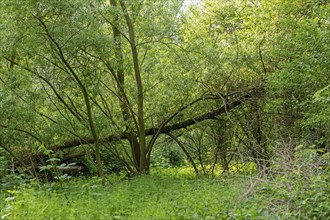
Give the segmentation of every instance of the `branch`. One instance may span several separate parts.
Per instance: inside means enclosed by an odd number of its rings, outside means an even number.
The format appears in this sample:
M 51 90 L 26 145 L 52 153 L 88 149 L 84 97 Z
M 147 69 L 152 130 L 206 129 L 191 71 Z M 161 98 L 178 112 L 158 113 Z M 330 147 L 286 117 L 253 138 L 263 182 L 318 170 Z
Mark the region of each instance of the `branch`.
M 150 128 L 145 130 L 145 134 L 148 136 L 154 135 L 158 133 L 163 134 L 168 133 L 172 131 L 182 129 L 203 121 L 205 120 L 212 119 L 221 114 L 223 114 L 245 102 L 247 100 L 254 96 L 252 93 L 248 93 L 232 102 L 226 106 L 223 106 L 214 110 L 201 115 L 196 117 L 191 118 L 181 122 L 175 123 L 171 125 L 164 126 L 160 129 L 157 127 Z M 86 144 L 94 144 L 93 138 L 85 137 L 87 138 L 76 139 L 65 142 L 66 143 L 51 146 L 50 148 L 54 151 L 62 150 Z M 123 133 L 119 135 L 111 135 L 103 139 L 99 139 L 99 143 L 106 143 L 124 139 L 127 139 L 127 134 Z
M 258 50 L 259 56 L 262 66 L 264 73 L 265 74 L 267 74 L 267 70 L 263 59 L 261 47 L 263 43 L 265 40 L 265 35 L 262 40 L 260 42 L 258 46 Z
M 82 122 L 84 118 L 80 118 L 79 114 L 72 109 L 69 105 L 59 93 L 56 89 L 54 85 L 45 77 L 39 74 L 35 71 L 26 66 L 22 65 L 19 63 L 5 56 L 1 56 L 6 60 L 10 62 L 10 63 L 19 67 L 33 74 L 46 83 L 51 89 L 54 93 L 58 99 L 70 112 L 78 121 Z
M 150 141 L 147 148 L 150 153 L 152 148 L 155 142 L 161 133 L 162 129 L 175 117 L 180 113 L 186 109 L 192 106 L 198 102 L 202 100 L 211 99 L 217 99 L 217 97 L 212 96 L 208 96 L 202 95 L 201 97 L 193 101 L 187 105 L 182 107 L 174 113 L 169 117 L 163 121 L 157 129 L 157 130 L 153 135 L 153 136 Z
M 6 125 L 0 124 L 0 128 L 11 129 L 15 131 L 16 131 L 27 134 L 28 135 L 36 140 L 40 143 L 43 144 L 42 140 L 35 135 L 28 131 L 23 129 L 18 128 L 14 127 L 16 128 L 12 128 Z
M 13 152 L 9 147 L 4 145 L 4 144 L 0 142 L 0 148 L 2 148 L 6 151 L 19 163 L 24 167 L 28 167 L 27 166 L 20 158 L 21 157 L 16 156 Z M 27 169 L 28 172 L 33 176 L 34 176 L 34 173 L 29 169 Z

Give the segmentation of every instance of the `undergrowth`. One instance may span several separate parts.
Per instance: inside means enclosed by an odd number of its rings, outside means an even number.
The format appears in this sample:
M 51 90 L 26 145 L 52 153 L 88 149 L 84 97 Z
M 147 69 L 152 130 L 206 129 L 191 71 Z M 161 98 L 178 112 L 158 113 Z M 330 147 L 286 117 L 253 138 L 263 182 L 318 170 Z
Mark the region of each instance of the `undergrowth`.
M 236 198 L 247 188 L 247 182 L 245 178 L 241 177 L 214 178 L 202 177 L 197 178 L 191 175 L 180 175 L 176 172 L 168 170 L 164 172 L 159 171 L 149 176 L 139 176 L 129 180 L 114 180 L 113 177 L 109 177 L 114 184 L 103 187 L 99 178 L 71 180 L 60 185 L 56 183 L 39 185 L 38 183 L 31 183 L 28 185 L 19 187 L 14 190 L 7 190 L 7 194 L 5 202 L 1 208 L 1 215 L 3 219 L 121 219 L 221 219 L 226 217 L 230 209 L 235 206 Z
M 313 219 L 317 220 L 330 219 L 330 153 L 320 152 L 312 146 L 308 147 L 298 146 L 295 150 L 293 163 L 288 167 L 279 160 L 274 163 L 271 171 L 271 175 L 261 178 L 249 175 L 241 176 L 230 174 L 212 178 L 204 175 L 197 177 L 190 169 L 171 168 L 153 169 L 153 173 L 148 176 L 140 176 L 124 180 L 119 175 L 107 176 L 111 183 L 103 187 L 99 178 L 73 179 L 60 183 L 52 183 L 42 184 L 33 181 L 9 190 L 2 189 L 0 199 L 1 219 L 106 219 L 237 219 L 241 220 L 258 219 Z
M 282 219 L 321 220 L 330 219 L 330 153 L 321 152 L 313 146 L 308 147 L 298 146 L 295 150 L 295 156 L 294 163 L 289 170 L 282 170 L 285 165 L 279 161 L 277 165 L 282 164 L 283 166 L 279 166 L 273 170 L 273 176 L 260 180 L 260 184 L 257 185 L 253 191 L 239 206 L 228 218 L 235 219 Z

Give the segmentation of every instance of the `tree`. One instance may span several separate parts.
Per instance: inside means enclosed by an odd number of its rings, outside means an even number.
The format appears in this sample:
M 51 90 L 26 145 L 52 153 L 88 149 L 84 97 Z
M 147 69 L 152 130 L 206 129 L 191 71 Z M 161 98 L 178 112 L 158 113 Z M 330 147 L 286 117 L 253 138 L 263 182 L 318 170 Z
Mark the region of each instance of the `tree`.
M 89 145 L 95 154 L 99 175 L 103 176 L 100 148 L 106 148 L 133 173 L 148 173 L 152 149 L 160 134 L 183 128 L 223 113 L 235 107 L 251 96 L 251 90 L 219 95 L 206 92 L 195 84 L 197 72 L 192 68 L 200 57 L 192 57 L 180 37 L 180 27 L 185 17 L 180 10 L 181 2 L 163 1 L 92 1 L 85 0 L 77 1 L 44 1 L 17 2 L 3 1 L 1 7 L 2 32 L 1 69 L 1 82 L 5 92 L 10 95 L 8 101 L 18 103 L 23 106 L 17 106 L 17 112 L 13 112 L 14 107 L 7 107 L 1 126 L 3 135 L 14 145 L 7 134 L 14 132 L 20 136 L 18 144 L 37 151 L 50 151 L 54 153 L 71 147 Z M 198 104 L 231 97 L 219 107 L 199 108 L 204 104 Z M 112 143 L 127 139 L 119 145 Z M 18 118 L 21 113 L 26 114 L 25 118 Z
M 102 160 L 108 159 L 100 154 L 106 151 L 112 155 L 109 160 L 117 159 L 131 173 L 148 173 L 152 151 L 160 135 L 191 126 L 194 131 L 196 123 L 210 119 L 215 120 L 202 126 L 202 133 L 209 132 L 206 136 L 219 141 L 219 146 L 213 149 L 215 160 L 221 154 L 222 165 L 227 168 L 230 157 L 224 151 L 244 147 L 245 156 L 253 160 L 262 171 L 268 166 L 275 146 L 280 138 L 302 140 L 323 147 L 327 145 L 328 115 L 327 100 L 328 88 L 329 26 L 327 18 L 329 5 L 326 1 L 252 1 L 248 0 L 232 1 L 205 1 L 184 9 L 181 1 L 118 0 L 100 1 L 83 0 L 73 1 L 55 1 L 44 0 L 16 2 L 1 1 L 1 51 L 0 100 L 2 108 L 0 131 L 2 148 L 19 158 L 28 150 L 32 149 L 37 160 L 43 160 L 40 151 L 51 152 L 56 156 L 67 158 L 74 155 L 93 152 L 99 175 L 103 176 Z M 233 145 L 224 146 L 222 140 Z M 176 143 L 186 143 L 179 138 Z M 26 157 L 22 164 L 32 159 Z
M 274 59 L 278 60 L 278 71 L 274 74 L 269 76 L 268 90 L 271 97 L 269 104 L 273 112 L 279 113 L 278 124 L 284 129 L 282 134 L 285 139 L 292 138 L 299 143 L 303 142 L 320 146 L 327 146 L 329 141 L 326 137 L 327 125 L 326 120 L 322 119 L 323 109 L 325 109 L 326 102 L 319 102 L 315 100 L 315 94 L 328 86 L 329 78 L 329 65 L 328 60 L 330 56 L 329 49 L 329 25 L 327 20 L 329 8 L 329 3 L 326 1 L 297 1 L 293 2 L 283 2 L 278 8 L 280 16 L 276 23 L 279 31 L 274 40 L 274 47 L 271 48 Z

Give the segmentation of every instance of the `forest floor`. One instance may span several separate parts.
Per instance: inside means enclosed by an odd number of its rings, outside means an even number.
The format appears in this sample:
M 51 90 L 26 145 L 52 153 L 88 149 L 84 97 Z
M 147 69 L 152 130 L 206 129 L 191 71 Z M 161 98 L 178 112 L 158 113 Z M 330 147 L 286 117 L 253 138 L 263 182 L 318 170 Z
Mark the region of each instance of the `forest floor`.
M 152 170 L 151 175 L 136 176 L 130 179 L 117 175 L 107 176 L 108 182 L 104 187 L 100 178 L 96 177 L 83 178 L 79 177 L 70 179 L 60 182 L 41 183 L 35 180 L 30 180 L 24 183 L 23 179 L 17 179 L 17 174 L 11 181 L 1 182 L 0 195 L 0 218 L 17 220 L 80 219 L 78 220 L 115 219 L 218 219 L 258 220 L 281 219 L 330 219 L 330 189 L 329 185 L 330 177 L 328 167 L 313 169 L 308 166 L 303 166 L 290 172 L 259 178 L 254 174 L 229 174 L 212 177 L 203 175 L 198 176 L 184 169 L 166 169 Z
M 1 195 L 1 211 L 0 216 L 4 219 L 95 219 L 225 219 L 234 209 L 239 199 L 249 188 L 253 177 L 241 176 L 232 176 L 211 178 L 209 177 L 196 177 L 192 175 L 186 175 L 178 173 L 177 170 L 168 170 L 152 174 L 149 176 L 138 176 L 131 179 L 122 179 L 118 176 L 109 176 L 110 183 L 103 187 L 99 178 L 79 179 L 73 179 L 67 182 L 61 183 L 54 183 L 40 184 L 36 182 L 23 186 L 18 187 L 14 190 L 8 190 Z

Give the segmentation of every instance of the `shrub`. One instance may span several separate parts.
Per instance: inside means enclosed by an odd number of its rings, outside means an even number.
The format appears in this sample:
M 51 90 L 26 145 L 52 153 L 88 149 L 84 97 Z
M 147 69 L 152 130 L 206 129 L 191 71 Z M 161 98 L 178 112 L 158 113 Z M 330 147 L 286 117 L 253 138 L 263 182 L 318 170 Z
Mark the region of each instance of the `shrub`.
M 320 155 L 313 145 L 309 147 L 298 146 L 296 148 L 294 168 L 289 172 L 277 174 L 274 179 L 268 179 L 257 187 L 256 191 L 251 197 L 247 198 L 231 216 L 233 219 L 266 219 L 271 218 L 288 219 L 330 219 L 330 199 L 328 195 L 330 195 L 330 189 L 329 185 L 330 179 L 330 153 Z
M 5 176 L 7 168 L 7 161 L 5 157 L 5 156 L 2 155 L 2 152 L 3 154 L 1 147 L 0 150 L 0 179 Z

